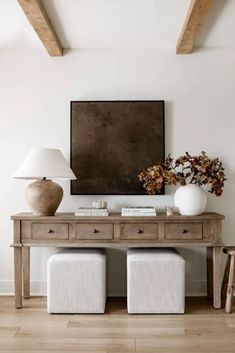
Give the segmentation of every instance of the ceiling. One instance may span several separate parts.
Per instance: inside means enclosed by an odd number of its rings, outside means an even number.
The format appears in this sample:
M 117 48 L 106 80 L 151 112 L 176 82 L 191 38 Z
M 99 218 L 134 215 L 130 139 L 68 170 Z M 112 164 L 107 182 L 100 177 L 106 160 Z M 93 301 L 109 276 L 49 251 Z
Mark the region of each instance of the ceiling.
M 175 53 L 175 47 L 189 7 L 190 0 L 43 0 L 44 5 L 59 38 L 64 48 L 130 48 L 134 47 L 171 48 Z M 217 47 L 235 47 L 235 0 L 214 0 L 215 2 L 196 42 L 196 46 Z M 16 0 L 0 0 L 0 20 L 3 29 L 0 33 L 0 50 L 17 42 L 33 47 L 41 47 L 40 41 L 30 25 Z

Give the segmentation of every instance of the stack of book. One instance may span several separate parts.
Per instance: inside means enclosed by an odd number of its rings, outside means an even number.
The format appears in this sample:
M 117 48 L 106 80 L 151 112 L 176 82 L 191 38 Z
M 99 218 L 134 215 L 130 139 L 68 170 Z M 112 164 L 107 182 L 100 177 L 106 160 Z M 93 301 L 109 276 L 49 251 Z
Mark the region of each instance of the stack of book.
M 156 210 L 154 207 L 149 207 L 145 206 L 143 207 L 128 207 L 122 208 L 121 216 L 155 216 L 157 215 Z
M 89 208 L 82 207 L 78 208 L 77 212 L 75 212 L 75 216 L 89 216 L 93 217 L 98 216 L 108 216 L 108 209 Z

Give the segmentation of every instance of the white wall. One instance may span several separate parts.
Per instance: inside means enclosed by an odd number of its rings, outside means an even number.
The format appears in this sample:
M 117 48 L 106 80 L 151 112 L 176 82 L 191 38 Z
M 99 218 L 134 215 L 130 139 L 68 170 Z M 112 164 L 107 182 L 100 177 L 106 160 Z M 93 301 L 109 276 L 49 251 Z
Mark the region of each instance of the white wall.
M 170 47 L 158 49 L 145 48 L 119 49 L 95 49 L 69 50 L 63 58 L 50 58 L 40 47 L 30 48 L 19 39 L 3 47 L 0 54 L 0 121 L 1 181 L 0 208 L 1 215 L 0 228 L 1 241 L 0 254 L 0 293 L 7 294 L 13 292 L 13 251 L 9 246 L 12 241 L 12 225 L 9 218 L 11 214 L 29 210 L 24 197 L 24 192 L 27 182 L 12 179 L 12 175 L 31 147 L 53 147 L 61 149 L 66 157 L 69 158 L 70 129 L 69 106 L 70 100 L 129 99 L 164 99 L 166 103 L 166 153 L 171 152 L 175 157 L 186 151 L 196 154 L 205 149 L 211 157 L 218 156 L 223 160 L 228 178 L 224 194 L 221 198 L 212 197 L 208 194 L 209 201 L 208 210 L 224 213 L 226 217 L 223 229 L 225 242 L 234 243 L 235 231 L 234 203 L 235 193 L 235 142 L 234 138 L 235 122 L 235 107 L 234 103 L 235 81 L 234 68 L 235 50 L 223 48 L 200 50 L 189 56 L 177 56 Z M 192 295 L 205 294 L 205 260 L 204 251 L 196 249 L 182 251 L 187 261 L 187 292 Z M 111 250 L 109 254 L 109 293 L 120 295 L 125 293 L 125 257 L 122 251 Z M 160 209 L 166 205 L 172 204 L 172 196 L 168 194 L 164 196 L 105 196 L 111 210 L 119 210 L 123 204 L 136 205 L 153 205 Z M 45 293 L 46 261 L 52 249 L 32 249 L 32 292 L 37 293 Z M 69 191 L 69 182 L 63 182 L 65 196 L 59 211 L 73 211 L 79 206 L 89 205 L 95 197 L 89 196 L 70 196 Z

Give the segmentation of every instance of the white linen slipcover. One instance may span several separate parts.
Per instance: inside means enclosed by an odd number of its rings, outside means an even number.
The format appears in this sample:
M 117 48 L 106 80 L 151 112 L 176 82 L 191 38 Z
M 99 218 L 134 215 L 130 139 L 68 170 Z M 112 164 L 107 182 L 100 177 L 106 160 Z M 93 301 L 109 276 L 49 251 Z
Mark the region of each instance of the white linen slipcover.
M 184 313 L 185 309 L 185 262 L 181 255 L 174 249 L 164 248 L 156 248 L 152 249 L 129 249 L 127 256 L 127 287 L 128 297 L 127 299 L 128 313 L 132 314 L 157 313 Z
M 49 313 L 104 313 L 106 301 L 106 255 L 104 251 L 97 249 L 65 249 L 51 256 L 47 264 L 47 309 Z

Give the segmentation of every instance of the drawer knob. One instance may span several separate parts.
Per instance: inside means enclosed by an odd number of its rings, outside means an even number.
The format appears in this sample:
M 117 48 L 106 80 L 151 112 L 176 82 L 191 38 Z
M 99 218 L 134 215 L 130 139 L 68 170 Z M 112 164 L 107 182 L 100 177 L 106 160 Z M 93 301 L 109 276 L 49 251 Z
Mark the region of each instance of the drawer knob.
M 54 230 L 50 229 L 48 229 L 48 232 L 49 234 L 54 233 Z
M 94 228 L 93 233 L 99 233 L 99 230 L 95 229 Z
M 142 231 L 144 230 L 138 229 L 137 233 L 140 234 L 145 233 Z
M 187 229 L 182 229 L 182 233 L 185 234 L 189 232 Z

